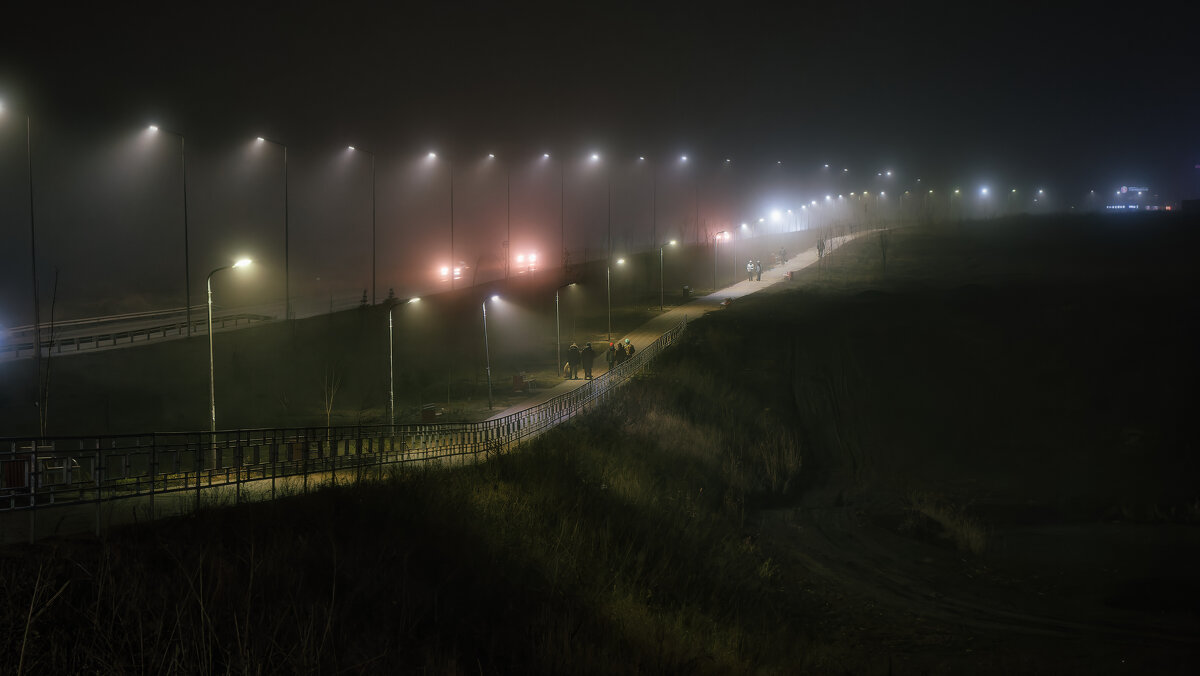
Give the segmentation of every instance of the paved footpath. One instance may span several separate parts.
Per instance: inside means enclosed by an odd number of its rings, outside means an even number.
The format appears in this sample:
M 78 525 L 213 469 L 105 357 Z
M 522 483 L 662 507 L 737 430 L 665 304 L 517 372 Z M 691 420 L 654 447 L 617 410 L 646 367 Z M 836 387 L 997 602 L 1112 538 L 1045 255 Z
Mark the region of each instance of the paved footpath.
M 750 294 L 785 280 L 788 272 L 795 272 L 815 264 L 818 260 L 817 248 L 813 247 L 789 259 L 787 263 L 763 272 L 761 281 L 742 281 L 671 309 L 645 323 L 627 334 L 616 336 L 614 340 L 630 339 L 635 348 L 639 349 L 654 342 L 668 330 L 676 326 L 686 318 L 692 320 L 723 307 L 722 303 Z M 578 380 L 564 380 L 555 386 L 541 390 L 531 397 L 492 415 L 489 420 L 501 418 L 548 401 L 579 387 L 588 382 L 582 378 Z M 597 377 L 605 371 L 604 352 L 607 348 L 597 350 L 596 366 L 593 370 Z M 830 244 L 831 252 L 849 240 L 867 233 L 836 237 Z

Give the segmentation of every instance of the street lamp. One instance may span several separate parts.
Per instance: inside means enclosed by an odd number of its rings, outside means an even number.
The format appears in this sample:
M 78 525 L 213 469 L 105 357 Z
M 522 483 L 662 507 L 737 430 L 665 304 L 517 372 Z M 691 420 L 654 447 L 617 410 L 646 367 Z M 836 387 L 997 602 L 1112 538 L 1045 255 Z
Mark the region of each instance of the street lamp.
M 286 145 L 277 141 L 271 140 L 260 136 L 256 139 L 258 143 L 270 143 L 280 147 L 283 153 L 284 208 L 285 234 L 285 263 L 284 267 L 285 275 L 285 319 L 292 320 L 292 312 L 290 303 L 289 249 L 288 192 L 288 159 L 288 149 Z
M 730 234 L 726 231 L 718 231 L 714 237 L 714 274 L 713 278 L 714 282 L 713 286 L 713 290 L 716 291 L 718 287 L 718 272 L 717 274 L 719 256 L 718 253 L 718 244 L 722 241 L 729 241 L 731 238 Z M 734 263 L 734 273 L 736 276 L 736 260 Z
M 508 279 L 510 274 L 511 250 L 511 176 L 509 164 L 504 163 L 506 182 L 506 237 L 504 241 L 504 271 L 505 279 Z M 496 157 L 494 153 L 488 153 L 489 160 L 495 160 Z
M 26 156 L 27 163 L 29 218 L 30 238 L 31 282 L 33 306 L 33 331 L 35 391 L 41 399 L 41 381 L 40 303 L 38 298 L 35 213 L 34 204 L 34 176 L 32 170 L 32 148 L 31 115 L 25 114 L 26 128 Z M 44 412 L 39 409 L 39 429 L 43 434 L 46 426 L 42 424 Z M 5 114 L 6 110 L 4 104 L 0 101 L 0 114 Z
M 561 289 L 576 285 L 572 282 L 558 287 L 555 291 L 556 334 L 556 364 L 556 368 L 562 364 L 561 355 L 561 328 L 559 306 L 559 293 Z
M 160 132 L 177 136 L 181 143 L 181 158 L 183 193 L 183 229 L 185 273 L 185 313 L 187 324 L 187 336 L 191 338 L 192 330 L 190 292 L 190 267 L 188 224 L 187 175 L 186 148 L 186 141 L 184 135 L 179 133 L 160 129 L 157 125 L 150 125 L 147 130 L 154 135 Z
M 376 304 L 376 171 L 375 167 L 376 161 L 376 157 L 373 152 L 360 149 L 353 146 L 348 146 L 348 151 L 363 153 L 369 155 L 371 159 L 372 193 L 372 218 L 371 253 L 372 263 L 371 267 L 372 271 L 371 295 L 372 305 Z
M 664 274 L 663 251 L 664 246 L 668 245 L 672 246 L 676 246 L 676 240 L 670 240 L 668 243 L 659 247 L 660 255 L 660 313 L 663 309 L 664 305 Z
M 607 306 L 608 322 L 607 338 L 611 343 L 611 275 L 612 263 L 611 265 L 611 258 L 609 263 L 606 267 Z M 622 265 L 625 261 L 622 257 L 616 260 L 617 265 Z
M 393 350 L 393 312 L 396 305 L 392 305 L 388 310 L 388 349 L 389 371 L 389 417 L 390 425 L 394 426 L 395 422 L 394 417 L 394 373 Z M 406 304 L 410 304 L 420 301 L 420 297 L 414 297 L 408 300 Z
M 211 284 L 212 278 L 216 273 L 226 269 L 245 267 L 251 264 L 251 259 L 240 259 L 230 266 L 222 266 L 211 271 L 206 278 L 207 296 L 207 320 L 210 369 L 210 432 L 216 433 L 215 395 L 215 371 L 213 353 L 212 303 L 212 289 Z
M 485 351 L 486 369 L 488 385 L 488 405 L 490 411 L 493 407 L 492 382 L 490 363 L 490 351 L 488 343 L 487 330 L 487 321 L 486 304 L 488 299 L 486 297 L 481 303 L 483 323 L 483 330 L 485 345 Z M 489 298 L 494 302 L 501 300 L 499 295 L 494 295 Z
M 447 159 L 449 179 L 449 201 L 450 233 L 450 289 L 454 290 L 454 269 L 457 264 L 455 259 L 454 250 L 454 183 L 453 164 L 452 160 Z M 437 153 L 429 152 L 427 157 L 432 160 L 438 159 Z

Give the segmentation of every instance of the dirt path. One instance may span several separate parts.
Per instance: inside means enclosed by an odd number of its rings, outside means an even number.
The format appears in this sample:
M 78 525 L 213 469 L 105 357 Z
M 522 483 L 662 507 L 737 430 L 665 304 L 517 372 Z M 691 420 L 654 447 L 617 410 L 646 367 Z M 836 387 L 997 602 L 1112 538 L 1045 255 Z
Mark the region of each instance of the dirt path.
M 848 628 L 871 650 L 884 651 L 894 663 L 916 669 L 968 667 L 975 673 L 1060 673 L 1080 664 L 1108 664 L 1112 673 L 1176 673 L 1180 665 L 1195 664 L 1200 653 L 1200 623 L 1194 615 L 1139 612 L 1108 607 L 1097 598 L 1061 599 L 972 555 L 915 541 L 871 522 L 874 505 L 809 505 L 801 508 L 763 513 L 757 524 L 766 540 L 784 551 L 795 567 L 804 572 L 803 586 L 828 600 L 837 627 Z

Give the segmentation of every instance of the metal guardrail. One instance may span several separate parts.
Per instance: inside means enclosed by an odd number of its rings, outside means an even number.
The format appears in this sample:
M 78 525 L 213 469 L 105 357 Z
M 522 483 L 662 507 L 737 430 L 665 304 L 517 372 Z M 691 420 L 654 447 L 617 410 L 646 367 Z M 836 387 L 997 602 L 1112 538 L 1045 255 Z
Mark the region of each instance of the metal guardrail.
M 173 337 L 183 337 L 187 335 L 188 322 L 183 319 L 139 328 L 99 331 L 87 335 L 59 337 L 53 339 L 45 338 L 40 341 L 42 356 L 93 351 L 117 346 Z M 213 317 L 214 331 L 257 323 L 275 321 L 273 316 L 243 312 Z M 0 343 L 0 360 L 27 358 L 33 356 L 34 350 L 32 331 L 28 329 L 29 336 L 19 340 L 13 340 L 10 333 L 10 342 Z M 207 335 L 206 320 L 192 321 L 192 334 Z M 50 327 L 44 327 L 48 335 Z
M 385 467 L 407 463 L 473 461 L 491 454 L 507 452 L 607 399 L 617 389 L 642 371 L 686 329 L 686 319 L 612 370 L 555 399 L 503 417 L 484 422 L 269 429 L 163 433 L 85 437 L 0 439 L 0 541 L 13 541 L 12 532 L 20 514 L 27 513 L 28 541 L 47 535 L 38 533 L 38 516 L 71 512 L 74 521 L 92 520 L 97 536 L 104 529 L 106 505 L 132 501 L 148 512 L 150 519 L 166 511 L 177 513 L 199 508 L 205 495 L 236 501 L 273 498 L 282 493 L 383 473 Z

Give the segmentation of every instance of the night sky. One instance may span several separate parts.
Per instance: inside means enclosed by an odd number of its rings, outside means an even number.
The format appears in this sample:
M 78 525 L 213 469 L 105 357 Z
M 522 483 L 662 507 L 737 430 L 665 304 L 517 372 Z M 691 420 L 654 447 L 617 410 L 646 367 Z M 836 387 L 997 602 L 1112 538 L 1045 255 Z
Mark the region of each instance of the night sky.
M 183 304 L 182 183 L 178 137 L 145 133 L 150 122 L 187 136 L 191 301 L 199 304 L 206 272 L 243 254 L 255 257 L 258 277 L 226 284 L 229 303 L 257 304 L 282 297 L 283 188 L 281 148 L 252 142 L 257 135 L 287 143 L 291 289 L 293 296 L 357 295 L 370 286 L 371 168 L 369 155 L 347 153 L 348 143 L 373 152 L 376 159 L 376 245 L 379 296 L 424 294 L 441 288 L 434 271 L 449 260 L 449 158 L 454 164 L 455 255 L 485 277 L 496 272 L 511 213 L 513 252 L 529 250 L 557 263 L 561 229 L 574 259 L 599 257 L 607 246 L 610 185 L 613 248 L 648 249 L 656 236 L 696 239 L 772 209 L 832 191 L 882 190 L 876 171 L 895 170 L 888 187 L 983 185 L 1047 190 L 1056 209 L 1077 205 L 1091 188 L 1106 194 L 1122 185 L 1147 185 L 1166 202 L 1200 195 L 1200 92 L 1196 80 L 1196 12 L 1176 4 L 1069 8 L 968 3 L 945 7 L 793 4 L 786 10 L 732 3 L 709 6 L 447 4 L 370 8 L 339 4 L 306 11 L 291 5 L 168 3 L 127 8 L 5 10 L 5 35 L 0 50 L 0 217 L 3 229 L 0 327 L 31 323 L 25 115 L 31 116 L 38 271 L 44 298 L 59 270 L 59 317 L 179 307 Z M 823 164 L 851 171 L 831 178 Z M 604 169 L 586 159 L 600 152 Z

